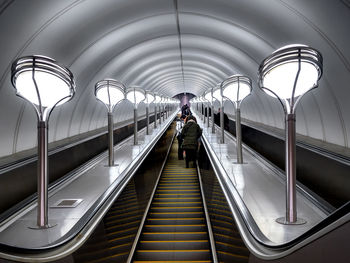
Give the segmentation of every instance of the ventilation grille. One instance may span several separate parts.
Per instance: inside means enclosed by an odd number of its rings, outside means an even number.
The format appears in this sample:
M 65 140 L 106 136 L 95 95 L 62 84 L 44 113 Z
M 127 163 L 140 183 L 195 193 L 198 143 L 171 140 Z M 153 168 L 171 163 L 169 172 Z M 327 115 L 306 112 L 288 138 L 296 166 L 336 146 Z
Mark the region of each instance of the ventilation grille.
M 54 208 L 73 208 L 79 205 L 83 200 L 84 199 L 61 199 L 49 207 Z

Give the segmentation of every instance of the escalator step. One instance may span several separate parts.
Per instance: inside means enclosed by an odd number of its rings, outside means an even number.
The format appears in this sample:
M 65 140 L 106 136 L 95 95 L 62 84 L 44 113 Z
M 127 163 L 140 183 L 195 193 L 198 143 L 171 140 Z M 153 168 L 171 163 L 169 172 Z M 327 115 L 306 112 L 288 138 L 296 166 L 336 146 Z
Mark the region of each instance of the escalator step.
M 207 224 L 199 224 L 197 225 L 145 225 L 144 227 L 144 231 L 149 231 L 149 232 L 153 231 L 158 232 L 182 232 L 191 231 L 198 232 L 205 231 L 207 230 L 206 225 Z
M 203 215 L 203 211 L 193 212 L 194 211 L 186 212 L 181 211 L 183 212 L 172 211 L 166 212 L 162 211 L 164 212 L 151 212 L 148 214 L 152 217 L 163 218 L 171 218 L 188 217 L 199 216 Z
M 171 224 L 175 225 L 184 224 L 196 224 L 205 223 L 205 218 L 203 217 L 193 217 L 185 218 L 181 217 L 179 218 L 148 218 L 146 223 L 149 224 L 155 224 L 164 225 Z
M 143 261 L 143 260 L 141 261 L 137 260 L 132 262 L 137 263 L 210 263 L 213 261 L 209 260 L 193 260 L 187 261 L 189 260 L 174 261 L 170 261 L 166 260 L 165 262 L 165 260 L 159 261 L 154 260 L 150 261 Z
M 206 260 L 211 257 L 210 256 L 210 250 L 208 249 L 205 249 L 201 250 L 137 250 L 137 255 L 136 260 Z
M 141 240 L 206 240 L 207 238 L 207 233 L 208 232 L 205 231 L 201 232 L 146 232 L 142 233 L 142 236 Z
M 167 240 L 169 241 L 163 240 L 153 240 L 149 241 L 141 241 L 140 243 L 140 247 L 138 247 L 142 250 L 150 250 L 155 248 L 156 247 L 161 250 L 182 250 L 190 248 L 195 250 L 202 249 L 209 249 L 209 244 L 208 240 Z

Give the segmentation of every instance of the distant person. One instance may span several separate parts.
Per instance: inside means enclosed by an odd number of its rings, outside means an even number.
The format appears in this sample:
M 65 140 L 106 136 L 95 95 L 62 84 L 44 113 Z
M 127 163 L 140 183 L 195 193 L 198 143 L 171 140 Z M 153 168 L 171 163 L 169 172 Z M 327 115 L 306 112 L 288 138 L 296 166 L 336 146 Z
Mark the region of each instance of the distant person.
M 176 135 L 178 142 L 178 160 L 183 160 L 183 151 L 182 147 L 183 139 L 181 133 L 184 123 L 185 119 L 185 115 L 182 115 L 178 121 L 177 122 L 176 131 L 177 129 L 177 135 Z
M 193 166 L 196 167 L 196 160 L 197 152 L 199 144 L 198 143 L 200 138 L 202 134 L 202 130 L 199 125 L 198 125 L 195 117 L 191 115 L 190 115 L 185 119 L 185 124 L 181 132 L 181 137 L 183 140 L 182 145 L 182 149 L 183 149 L 186 161 L 186 168 L 189 168 L 189 162 L 193 160 Z
M 186 104 L 182 106 L 181 111 L 182 116 L 186 116 L 184 117 L 191 115 L 191 112 L 189 106 Z

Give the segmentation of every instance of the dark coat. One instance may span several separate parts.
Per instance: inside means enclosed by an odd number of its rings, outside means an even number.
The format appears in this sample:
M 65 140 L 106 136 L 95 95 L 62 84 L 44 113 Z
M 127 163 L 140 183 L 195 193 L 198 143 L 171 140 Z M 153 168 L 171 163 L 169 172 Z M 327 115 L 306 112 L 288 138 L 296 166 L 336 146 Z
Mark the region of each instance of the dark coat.
M 186 123 L 181 132 L 181 136 L 183 140 L 182 145 L 182 149 L 186 150 L 187 149 L 191 149 L 196 150 L 198 146 L 198 140 L 201 136 L 202 135 L 202 131 L 199 125 L 193 121 L 190 121 Z

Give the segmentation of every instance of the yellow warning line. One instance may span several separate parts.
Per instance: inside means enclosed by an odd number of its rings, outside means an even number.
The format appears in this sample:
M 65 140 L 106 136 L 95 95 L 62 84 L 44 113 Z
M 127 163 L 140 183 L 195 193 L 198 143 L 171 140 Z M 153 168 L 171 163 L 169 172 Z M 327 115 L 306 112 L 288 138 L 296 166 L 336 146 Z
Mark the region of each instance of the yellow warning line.
M 159 214 L 163 214 L 161 215 L 168 214 L 203 214 L 202 210 L 201 212 L 150 212 L 150 214 L 155 214 L 153 215 Z
M 147 227 L 198 227 L 207 226 L 204 224 L 192 224 L 188 225 L 144 225 Z
M 147 220 L 157 221 L 166 220 L 173 220 L 171 221 L 176 220 L 204 220 L 204 218 L 202 217 L 198 217 L 200 218 L 148 218 Z
M 202 252 L 209 252 L 209 250 L 205 249 L 201 250 L 137 250 L 137 252 L 146 253 L 144 252 L 149 253 L 153 253 L 170 252 L 187 252 L 191 253 Z
M 179 201 L 181 202 L 154 202 L 151 204 L 200 204 L 203 202 L 183 202 Z
M 149 235 L 164 234 L 207 234 L 207 232 L 144 232 L 143 234 Z
M 246 259 L 248 259 L 248 256 L 241 255 L 235 254 L 230 253 L 222 251 L 216 251 L 219 253 L 235 257 Z
M 208 240 L 161 240 L 157 241 L 151 240 L 150 241 L 146 240 L 144 241 L 139 241 L 142 243 L 183 243 L 198 242 L 205 243 L 203 242 L 208 242 Z

